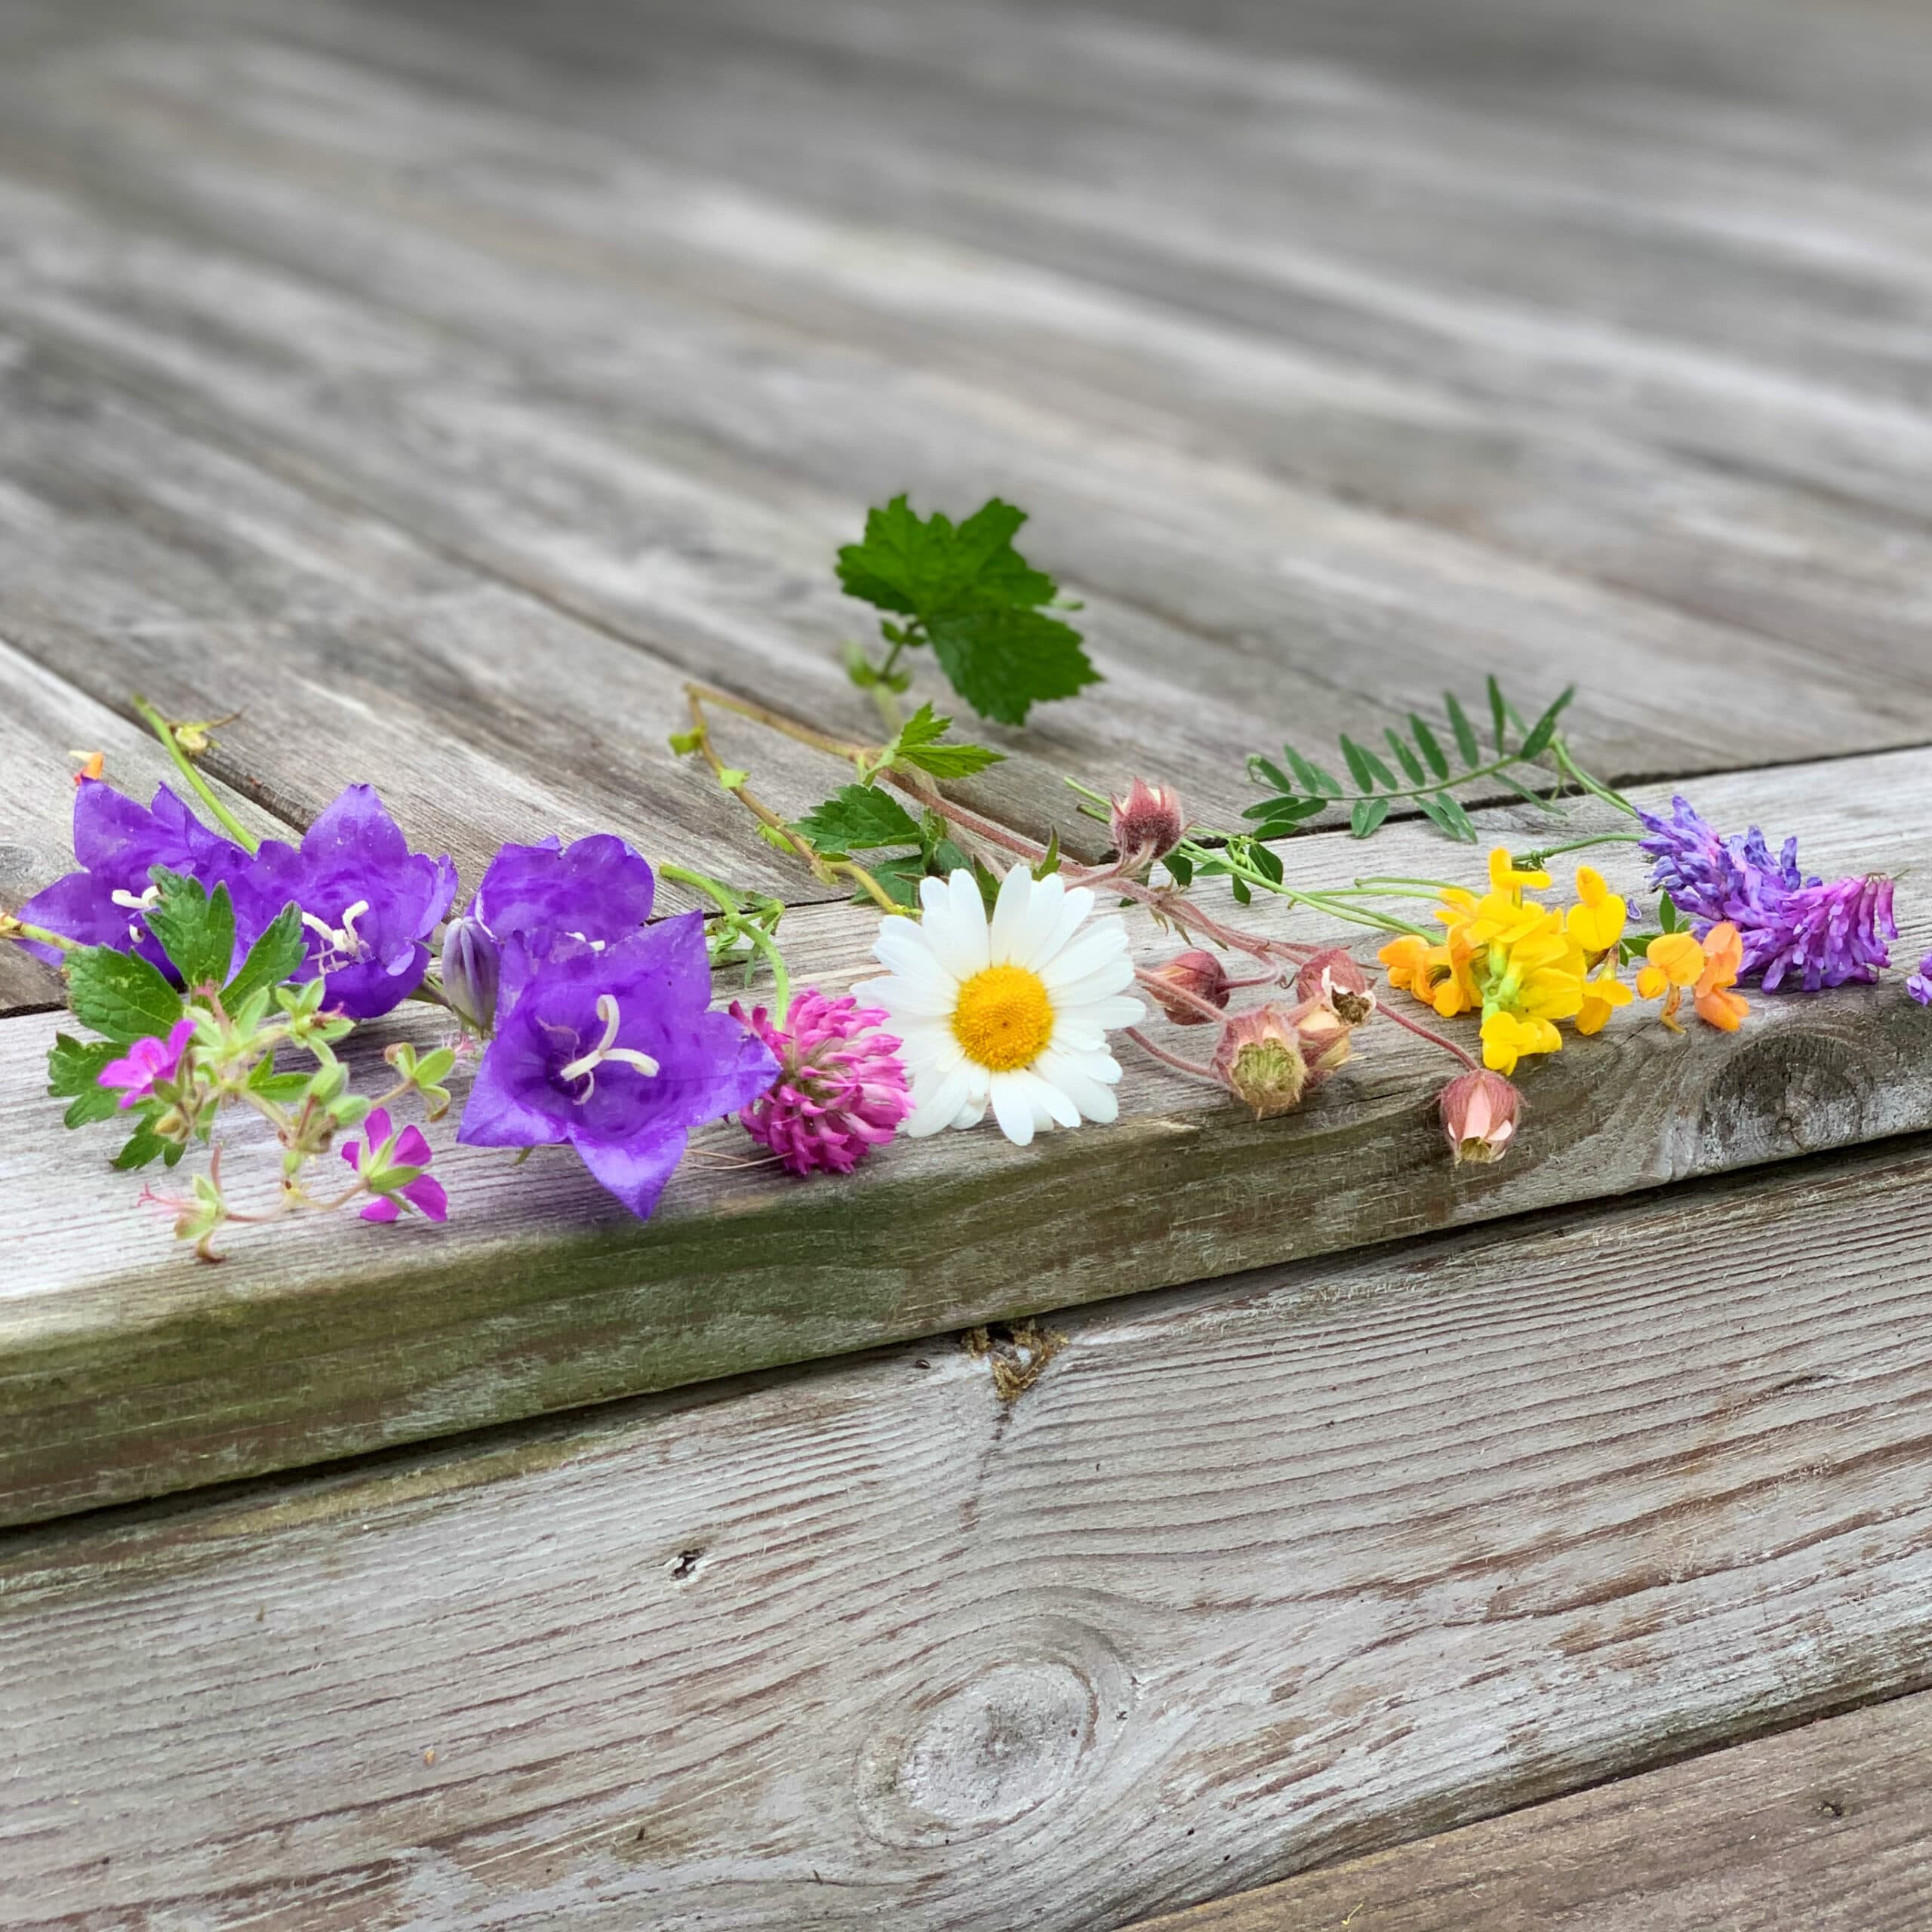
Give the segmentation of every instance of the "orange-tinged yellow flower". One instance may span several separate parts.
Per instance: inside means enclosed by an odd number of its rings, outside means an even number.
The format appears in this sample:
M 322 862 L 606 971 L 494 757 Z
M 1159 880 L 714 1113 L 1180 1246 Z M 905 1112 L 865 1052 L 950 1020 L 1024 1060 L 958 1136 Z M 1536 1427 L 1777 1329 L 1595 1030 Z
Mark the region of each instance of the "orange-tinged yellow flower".
M 1669 989 L 1681 989 L 1694 986 L 1703 972 L 1705 962 L 1704 949 L 1693 935 L 1681 931 L 1663 934 L 1651 942 L 1646 951 L 1647 964 L 1638 971 L 1638 992 L 1645 999 L 1659 998 Z
M 1492 892 L 1507 894 L 1524 888 L 1546 889 L 1552 884 L 1551 875 L 1546 871 L 1519 869 L 1514 866 L 1510 852 L 1506 847 L 1493 848 L 1488 856 L 1488 872 Z
M 1737 1031 L 1750 1009 L 1744 997 L 1732 991 L 1743 964 L 1743 942 L 1737 928 L 1727 921 L 1712 928 L 1703 943 L 1706 964 L 1695 986 L 1694 1005 L 1699 1017 L 1711 1025 L 1726 1031 Z
M 1578 1033 L 1592 1036 L 1602 1029 L 1615 1010 L 1629 1003 L 1634 997 L 1632 989 L 1617 978 L 1614 958 L 1601 974 L 1584 983 L 1583 1003 L 1575 1020 Z
M 1627 918 L 1627 903 L 1624 897 L 1611 892 L 1601 873 L 1586 865 L 1577 869 L 1576 883 L 1580 903 L 1571 909 L 1567 916 L 1567 928 L 1587 955 L 1596 955 L 1615 946 L 1622 935 Z
M 1524 1017 L 1506 1011 L 1497 1011 L 1486 1016 L 1481 1027 L 1484 1064 L 1491 1071 L 1507 1077 L 1515 1071 L 1520 1057 L 1560 1051 L 1562 1039 L 1555 1026 L 1547 1020 Z
M 1412 991 L 1419 999 L 1427 1000 L 1429 982 L 1427 970 L 1430 947 L 1426 940 L 1414 934 L 1401 934 L 1380 948 L 1377 957 L 1386 968 L 1390 985 L 1396 989 Z

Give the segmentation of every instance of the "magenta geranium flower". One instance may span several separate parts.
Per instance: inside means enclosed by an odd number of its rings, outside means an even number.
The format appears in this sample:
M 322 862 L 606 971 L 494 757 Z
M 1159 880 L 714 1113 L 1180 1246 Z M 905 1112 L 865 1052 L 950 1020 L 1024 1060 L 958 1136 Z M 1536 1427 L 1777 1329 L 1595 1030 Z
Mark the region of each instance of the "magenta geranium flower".
M 598 1180 L 637 1216 L 648 1217 L 684 1152 L 691 1129 L 749 1103 L 772 1082 L 779 1064 L 764 1044 L 726 1014 L 710 1011 L 710 971 L 700 915 L 682 914 L 632 937 L 600 941 L 593 931 L 595 908 L 577 906 L 539 958 L 521 937 L 505 946 L 503 983 L 506 1007 L 480 1065 L 457 1136 L 464 1144 L 506 1147 L 571 1143 Z
M 831 998 L 816 989 L 806 989 L 793 997 L 783 1028 L 772 1022 L 761 1006 L 747 1016 L 735 1002 L 730 1012 L 758 1035 L 780 1063 L 779 1077 L 767 1091 L 740 1111 L 738 1119 L 753 1139 L 771 1150 L 789 1171 L 803 1176 L 817 1171 L 849 1173 L 874 1146 L 889 1143 L 912 1107 L 897 1038 L 875 1030 L 888 1017 L 884 1009 L 862 1008 L 851 995 Z
M 418 1128 L 411 1124 L 396 1132 L 387 1111 L 377 1107 L 365 1117 L 361 1137 L 346 1141 L 341 1148 L 342 1158 L 355 1169 L 375 1198 L 360 1211 L 361 1219 L 386 1223 L 398 1220 L 405 1202 L 435 1223 L 445 1222 L 448 1214 L 447 1193 L 440 1183 L 426 1172 L 433 1158 L 432 1150 Z
M 109 1062 L 101 1070 L 97 1080 L 104 1088 L 123 1090 L 118 1105 L 122 1110 L 154 1097 L 156 1086 L 174 1084 L 195 1029 L 195 1020 L 185 1017 L 174 1026 L 165 1038 L 148 1037 L 134 1041 L 125 1057 Z
M 149 871 L 158 865 L 199 881 L 208 891 L 226 882 L 238 904 L 238 957 L 280 907 L 278 904 L 251 926 L 242 915 L 242 883 L 250 877 L 255 861 L 242 848 L 206 827 L 166 785 L 158 786 L 151 806 L 143 807 L 101 780 L 83 779 L 76 789 L 72 824 L 73 846 L 80 867 L 35 895 L 19 909 L 19 918 L 81 943 L 137 952 L 178 983 L 179 977 L 148 929 L 144 913 L 157 895 Z M 27 949 L 55 966 L 61 962 L 60 949 L 42 943 L 25 943 Z
M 324 978 L 328 1003 L 355 1020 L 387 1014 L 420 986 L 429 957 L 429 937 L 450 909 L 458 881 L 453 860 L 415 853 L 371 786 L 352 784 L 310 826 L 298 847 L 273 840 L 263 843 L 244 890 L 237 890 L 238 918 L 245 897 L 257 931 L 291 900 L 298 906 L 309 937 L 308 955 L 296 979 Z

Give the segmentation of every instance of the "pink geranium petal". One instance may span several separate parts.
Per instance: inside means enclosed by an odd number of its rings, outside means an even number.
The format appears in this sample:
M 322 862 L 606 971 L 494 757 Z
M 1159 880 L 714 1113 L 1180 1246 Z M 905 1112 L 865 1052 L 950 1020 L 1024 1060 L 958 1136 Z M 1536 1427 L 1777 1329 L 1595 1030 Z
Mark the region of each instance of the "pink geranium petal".
M 397 1220 L 401 1211 L 396 1201 L 391 1197 L 383 1196 L 374 1200 L 361 1211 L 361 1218 L 372 1222 L 388 1223 Z

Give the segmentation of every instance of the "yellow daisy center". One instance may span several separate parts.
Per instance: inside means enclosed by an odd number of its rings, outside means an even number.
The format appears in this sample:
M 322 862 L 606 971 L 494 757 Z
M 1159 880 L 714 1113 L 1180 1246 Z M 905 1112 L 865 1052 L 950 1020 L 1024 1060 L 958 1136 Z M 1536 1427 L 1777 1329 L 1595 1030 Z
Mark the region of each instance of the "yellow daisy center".
M 971 1060 L 994 1072 L 1011 1071 L 1029 1065 L 1048 1044 L 1053 1030 L 1054 1011 L 1044 982 L 1033 972 L 1011 964 L 999 964 L 981 971 L 962 984 L 952 1022 L 955 1035 Z

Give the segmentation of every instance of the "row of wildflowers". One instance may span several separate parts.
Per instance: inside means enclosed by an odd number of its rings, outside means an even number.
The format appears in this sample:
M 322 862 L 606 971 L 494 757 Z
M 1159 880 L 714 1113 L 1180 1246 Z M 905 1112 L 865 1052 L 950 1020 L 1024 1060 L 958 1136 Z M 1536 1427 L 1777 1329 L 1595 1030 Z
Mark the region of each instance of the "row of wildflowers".
M 165 784 L 146 806 L 114 789 L 96 755 L 75 781 L 73 870 L 0 919 L 0 933 L 62 969 L 86 1039 L 61 1034 L 50 1057 L 51 1087 L 75 1127 L 113 1118 L 129 1131 L 116 1164 L 174 1166 L 196 1144 L 209 1156 L 183 1192 L 155 1195 L 205 1258 L 231 1226 L 351 1208 L 369 1221 L 444 1220 L 450 1207 L 427 1134 L 467 1080 L 455 1138 L 478 1148 L 569 1146 L 608 1192 L 639 1217 L 650 1215 L 700 1127 L 734 1116 L 767 1162 L 798 1176 L 848 1174 L 895 1140 L 993 1124 L 1010 1143 L 1117 1118 L 1122 1043 L 1272 1118 L 1300 1108 L 1380 1025 L 1418 1035 L 1456 1064 L 1437 1099 L 1451 1158 L 1494 1161 L 1518 1135 L 1518 1068 L 1645 1004 L 1663 1028 L 1740 1029 L 1751 1011 L 1742 986 L 1814 992 L 1877 978 L 1897 935 L 1890 879 L 1807 876 L 1790 840 L 1774 855 L 1758 830 L 1720 835 L 1680 796 L 1666 815 L 1644 812 L 1583 772 L 1553 728 L 1546 740 L 1557 777 L 1630 817 L 1631 826 L 1524 855 L 1493 851 L 1485 881 L 1377 875 L 1321 890 L 1292 885 L 1266 838 L 1192 826 L 1172 788 L 1139 781 L 1103 804 L 1112 856 L 1084 866 L 947 795 L 940 780 L 983 770 L 998 755 L 952 742 L 927 706 L 882 744 L 847 743 L 733 694 L 691 686 L 692 728 L 673 740 L 755 817 L 760 835 L 822 881 L 841 881 L 881 913 L 873 949 L 881 971 L 845 993 L 791 987 L 775 933 L 782 909 L 607 835 L 503 846 L 464 903 L 452 860 L 417 851 L 369 786 L 350 786 L 295 843 L 254 838 L 196 768 L 206 731 L 149 716 L 201 810 Z M 721 708 L 849 763 L 854 781 L 803 821 L 784 821 L 716 752 L 711 721 Z M 1264 893 L 1374 934 L 1389 998 L 1351 950 L 1267 934 L 1199 900 L 1204 878 L 1226 878 L 1238 909 Z M 392 1041 L 383 1091 L 352 1092 L 342 1042 L 408 1001 L 441 1011 L 448 1032 L 429 1052 Z M 1553 857 L 1617 842 L 1639 849 L 1656 903 L 1647 924 L 1589 863 L 1576 866 L 1573 900 L 1551 903 Z M 265 1121 L 280 1157 L 274 1186 L 237 1194 L 223 1172 L 223 1115 L 240 1109 Z M 720 1005 L 714 977 L 725 963 L 769 977 L 770 1004 Z M 1171 958 L 1137 967 L 1128 917 L 1176 936 Z M 693 888 L 708 909 L 659 915 L 660 877 Z M 1932 1004 L 1932 955 L 1906 986 Z M 1456 814 L 1429 812 L 1453 838 Z

